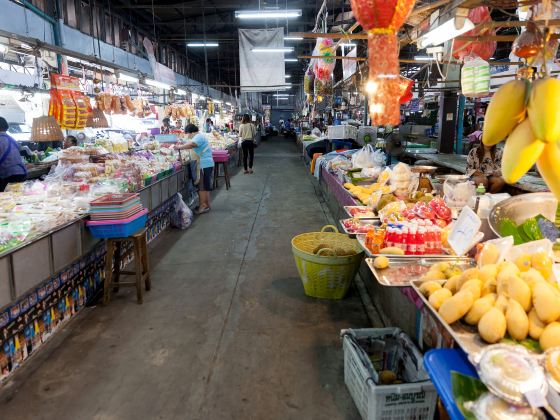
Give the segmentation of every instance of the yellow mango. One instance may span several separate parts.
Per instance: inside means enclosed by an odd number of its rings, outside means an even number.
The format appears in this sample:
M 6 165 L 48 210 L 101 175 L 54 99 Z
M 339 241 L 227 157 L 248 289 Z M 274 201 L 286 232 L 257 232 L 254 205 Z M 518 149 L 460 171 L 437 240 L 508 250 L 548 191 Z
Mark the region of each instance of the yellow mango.
M 531 266 L 535 269 L 540 272 L 545 279 L 548 279 L 552 273 L 552 269 L 553 263 L 551 257 L 544 251 L 539 251 L 532 255 L 531 260 Z
M 456 266 L 450 266 L 443 270 L 441 270 L 448 279 L 456 275 L 460 275 L 462 273 L 460 269 Z
M 548 77 L 532 83 L 527 109 L 528 118 L 531 124 L 532 130 L 536 138 L 547 143 L 556 143 L 560 138 L 560 80 L 554 78 Z
M 483 315 L 493 307 L 496 299 L 496 294 L 489 294 L 476 300 L 471 308 L 464 318 L 465 322 L 471 325 L 477 325 Z
M 481 296 L 484 296 L 489 294 L 496 293 L 497 289 L 496 280 L 494 277 L 494 279 L 490 279 L 483 283 L 483 286 L 481 292 Z
M 491 279 L 495 280 L 498 274 L 498 266 L 495 264 L 489 264 L 482 266 L 479 270 L 479 274 L 478 278 L 484 283 Z
M 444 301 L 452 297 L 452 292 L 448 289 L 443 288 L 436 290 L 430 294 L 429 299 L 429 303 L 437 310 L 440 308 Z
M 499 274 L 504 271 L 510 271 L 519 276 L 520 272 L 520 271 L 516 264 L 510 261 L 504 261 L 498 264 L 498 274 Z
M 560 346 L 560 322 L 552 322 L 546 326 L 541 335 L 539 339 L 539 344 L 543 351 L 547 350 L 554 347 Z
M 539 319 L 537 314 L 534 308 L 528 313 L 529 327 L 529 336 L 537 341 L 539 339 L 543 331 L 546 326 L 546 324 Z
M 497 277 L 496 284 L 497 291 L 498 295 L 503 295 L 509 298 L 508 285 L 511 278 L 518 277 L 512 270 L 504 270 L 499 273 Z
M 507 325 L 504 313 L 500 309 L 493 307 L 482 316 L 478 324 L 478 330 L 479 334 L 483 340 L 491 344 L 495 343 L 504 338 L 507 329 Z
M 460 290 L 469 290 L 471 291 L 473 295 L 473 299 L 477 299 L 480 298 L 481 294 L 482 286 L 482 282 L 478 279 L 473 279 L 469 280 L 463 284 Z
M 443 272 L 452 266 L 451 265 L 449 262 L 440 262 L 433 264 L 430 268 L 430 270 L 434 270 Z
M 449 324 L 452 324 L 461 318 L 469 311 L 472 306 L 474 301 L 473 296 L 470 290 L 462 290 L 450 298 L 444 301 L 438 311 L 443 320 Z
M 502 85 L 494 94 L 488 106 L 485 117 L 485 122 L 483 130 L 482 140 L 485 145 L 490 146 L 497 144 L 506 138 L 519 123 L 525 119 L 526 112 L 525 97 L 528 86 L 528 82 L 524 80 L 512 80 Z
M 433 270 L 431 269 L 419 279 L 422 280 L 445 280 L 446 278 L 445 274 L 438 270 Z
M 531 255 L 527 254 L 524 254 L 516 258 L 515 262 L 514 262 L 521 272 L 525 272 L 531 269 Z M 517 181 L 512 181 L 515 182 Z
M 508 334 L 514 339 L 519 340 L 523 340 L 527 337 L 529 330 L 529 320 L 525 311 L 520 304 L 520 303 L 515 300 L 510 298 L 506 311 L 505 315 L 507 327 Z
M 440 283 L 436 281 L 426 281 L 420 285 L 419 290 L 424 296 L 428 297 L 434 292 L 437 290 L 441 289 L 442 287 Z
M 526 119 L 518 125 L 517 125 L 507 139 L 503 150 L 502 165 L 502 174 L 506 182 L 511 184 L 516 182 L 534 165 L 544 149 L 545 143 L 536 139 L 532 131 L 530 121 Z
M 479 261 L 482 268 L 488 265 L 492 264 L 496 264 L 500 255 L 499 249 L 493 243 L 489 243 L 484 245 L 482 250 L 480 253 Z
M 456 275 L 448 279 L 444 286 L 445 288 L 450 290 L 453 294 L 457 292 L 458 281 L 459 282 L 461 278 L 461 276 L 460 275 Z
M 535 284 L 539 282 L 544 282 L 545 280 L 541 273 L 535 269 L 531 267 L 527 272 L 521 273 L 520 278 L 532 289 L 533 289 Z
M 508 299 L 506 296 L 502 295 L 497 295 L 497 297 L 494 306 L 498 309 L 503 313 L 505 313 L 506 309 L 507 309 Z
M 390 262 L 388 258 L 384 256 L 379 256 L 375 258 L 373 262 L 374 267 L 378 269 L 384 269 L 389 267 Z
M 560 149 L 556 143 L 551 143 L 546 145 L 544 150 L 537 162 L 537 167 L 539 172 L 549 188 L 554 194 L 556 198 L 560 200 Z
M 517 301 L 522 307 L 525 312 L 527 312 L 531 309 L 532 303 L 532 295 L 530 287 L 519 277 L 515 276 L 509 277 L 508 288 L 508 294 L 509 298 Z
M 557 320 L 560 316 L 560 298 L 556 289 L 546 282 L 537 282 L 533 289 L 533 305 L 540 320 L 547 324 Z

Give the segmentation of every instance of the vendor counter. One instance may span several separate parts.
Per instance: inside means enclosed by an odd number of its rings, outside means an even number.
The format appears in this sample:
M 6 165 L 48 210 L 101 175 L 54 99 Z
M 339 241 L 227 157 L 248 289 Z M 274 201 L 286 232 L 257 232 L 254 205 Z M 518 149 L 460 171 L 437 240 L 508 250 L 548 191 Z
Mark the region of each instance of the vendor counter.
M 0 379 L 4 379 L 61 326 L 98 295 L 103 287 L 105 248 L 105 242 L 92 237 L 83 217 L 58 227 L 0 255 L 0 328 L 2 332 L 0 338 Z M 187 162 L 181 169 L 158 180 L 138 191 L 143 206 L 150 210 L 147 225 L 147 238 L 150 242 L 169 225 L 169 217 L 174 204 L 176 192 L 180 192 L 185 199 L 195 191 L 192 181 L 195 162 Z
M 413 160 L 426 160 L 432 162 L 433 165 L 440 167 L 449 169 L 455 172 L 465 174 L 466 172 L 467 160 L 467 156 L 454 154 L 440 154 L 404 152 L 404 156 Z M 508 187 L 518 190 L 518 192 L 543 192 L 550 191 L 543 179 L 539 176 L 526 174 L 517 182 L 508 186 Z

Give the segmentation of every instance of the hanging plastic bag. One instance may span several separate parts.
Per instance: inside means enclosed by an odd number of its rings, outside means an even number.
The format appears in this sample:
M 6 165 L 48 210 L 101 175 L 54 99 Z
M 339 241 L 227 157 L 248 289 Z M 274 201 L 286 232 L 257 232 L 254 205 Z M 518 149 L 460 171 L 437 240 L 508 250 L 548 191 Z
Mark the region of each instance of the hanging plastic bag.
M 187 205 L 183 200 L 181 194 L 177 192 L 175 205 L 170 215 L 170 222 L 171 226 L 183 230 L 188 228 L 192 223 L 193 213 Z
M 488 96 L 490 89 L 490 68 L 488 63 L 479 57 L 471 56 L 465 58 L 465 63 L 461 70 L 461 83 L 462 95 L 470 97 L 477 97 Z
M 314 82 L 315 76 L 311 67 L 311 65 L 307 70 L 307 71 L 304 77 L 304 90 L 305 94 L 309 95 L 313 95 L 314 91 Z
M 384 153 L 380 151 L 376 151 L 370 143 L 360 150 L 352 155 L 352 162 L 353 168 L 369 168 L 380 167 L 384 166 L 385 161 L 385 157 Z

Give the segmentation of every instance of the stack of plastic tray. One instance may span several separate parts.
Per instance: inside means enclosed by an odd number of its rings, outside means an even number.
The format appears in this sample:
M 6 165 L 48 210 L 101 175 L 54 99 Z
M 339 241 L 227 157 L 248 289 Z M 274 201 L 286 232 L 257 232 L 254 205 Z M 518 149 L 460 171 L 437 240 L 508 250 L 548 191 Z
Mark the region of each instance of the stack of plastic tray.
M 122 194 L 109 194 L 91 202 L 90 216 L 92 221 L 86 222 L 93 236 L 99 238 L 105 238 L 126 237 L 132 235 L 146 225 L 148 209 L 143 209 L 140 199 L 139 194 L 133 193 L 124 193 Z

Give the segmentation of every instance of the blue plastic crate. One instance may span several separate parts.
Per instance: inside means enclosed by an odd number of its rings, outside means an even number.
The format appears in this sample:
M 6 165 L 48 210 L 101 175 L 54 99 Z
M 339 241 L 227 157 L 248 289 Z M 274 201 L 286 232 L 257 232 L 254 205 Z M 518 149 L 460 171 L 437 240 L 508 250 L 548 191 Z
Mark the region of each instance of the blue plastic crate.
M 138 216 L 131 220 L 118 223 L 102 224 L 92 224 L 92 222 L 87 222 L 87 224 L 93 237 L 102 239 L 111 238 L 127 237 L 132 235 L 146 226 L 147 218 L 147 209 L 144 209 Z

